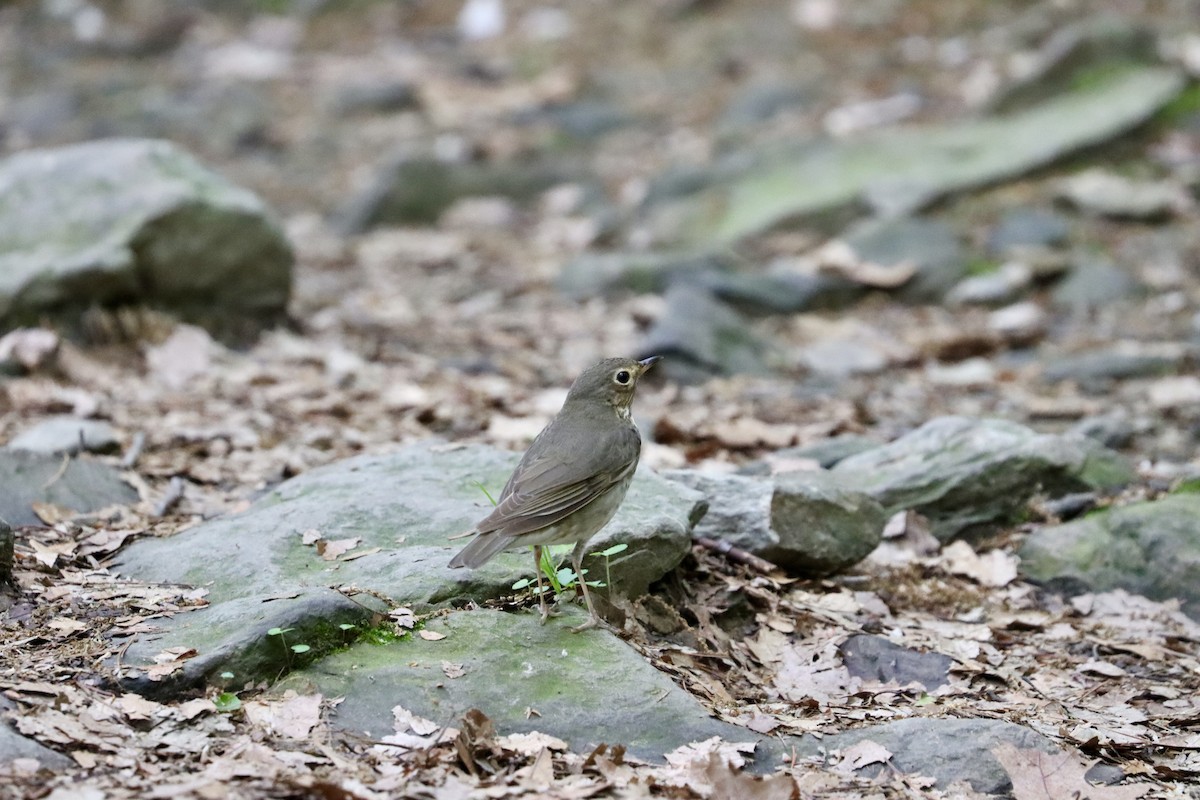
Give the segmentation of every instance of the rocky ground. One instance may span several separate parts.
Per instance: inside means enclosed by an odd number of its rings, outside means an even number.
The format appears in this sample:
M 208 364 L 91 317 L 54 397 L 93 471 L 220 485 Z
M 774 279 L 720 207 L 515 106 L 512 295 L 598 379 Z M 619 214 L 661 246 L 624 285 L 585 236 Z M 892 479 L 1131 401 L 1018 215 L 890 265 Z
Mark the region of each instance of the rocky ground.
M 537 796 L 1186 798 L 1200 775 L 1200 505 L 1197 500 L 1200 123 L 1200 7 L 1195 3 L 762 2 L 221 4 L 80 1 L 0 6 L 0 475 L 0 584 L 0 772 L 20 797 L 478 797 Z M 472 575 L 444 569 L 458 534 L 484 513 L 522 448 L 558 408 L 574 375 L 602 355 L 666 355 L 636 398 L 645 467 L 587 565 L 614 628 L 571 635 L 573 586 L 562 593 L 563 616 L 537 626 L 526 554 L 507 555 Z

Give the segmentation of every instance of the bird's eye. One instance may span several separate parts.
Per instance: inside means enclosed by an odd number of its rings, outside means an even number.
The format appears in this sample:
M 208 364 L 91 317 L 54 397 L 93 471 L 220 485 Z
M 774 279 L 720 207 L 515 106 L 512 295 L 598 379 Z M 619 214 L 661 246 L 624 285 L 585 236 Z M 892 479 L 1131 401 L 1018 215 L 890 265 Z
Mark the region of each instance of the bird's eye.
M 629 384 L 631 377 L 630 371 L 625 370 L 620 370 L 615 374 L 614 379 L 618 384 L 625 385 Z

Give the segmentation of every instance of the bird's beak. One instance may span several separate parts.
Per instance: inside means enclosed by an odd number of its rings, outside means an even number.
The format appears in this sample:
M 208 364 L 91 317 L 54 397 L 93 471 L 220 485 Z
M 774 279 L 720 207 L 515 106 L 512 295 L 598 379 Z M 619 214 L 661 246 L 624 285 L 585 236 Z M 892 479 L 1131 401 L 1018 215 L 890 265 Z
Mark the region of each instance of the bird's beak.
M 657 362 L 663 358 L 657 355 L 655 356 L 651 356 L 637 362 L 641 367 L 642 374 L 644 373 Z

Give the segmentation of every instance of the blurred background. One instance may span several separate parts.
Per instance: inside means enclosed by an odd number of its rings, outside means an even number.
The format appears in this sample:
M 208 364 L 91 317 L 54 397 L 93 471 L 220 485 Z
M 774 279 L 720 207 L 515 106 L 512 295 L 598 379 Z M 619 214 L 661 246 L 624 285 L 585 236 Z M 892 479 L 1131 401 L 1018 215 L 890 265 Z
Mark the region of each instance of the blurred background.
M 42 327 L 64 336 L 53 356 L 22 355 L 10 339 L 2 436 L 11 437 L 36 416 L 65 412 L 111 420 L 123 441 L 143 430 L 147 474 L 189 476 L 197 508 L 247 483 L 268 482 L 354 452 L 436 434 L 522 446 L 557 408 L 571 379 L 593 359 L 617 353 L 668 357 L 638 403 L 652 465 L 737 467 L 767 453 L 836 439 L 845 453 L 897 435 L 938 414 L 998 415 L 1048 430 L 1076 429 L 1138 456 L 1149 474 L 1168 481 L 1191 471 L 1200 417 L 1200 380 L 1195 376 L 1200 243 L 1194 208 L 1200 179 L 1200 4 L 1183 0 L 862 0 L 673 0 L 555 4 L 536 0 L 211 2 L 45 0 L 0 4 L 0 152 L 9 159 L 0 209 L 4 331 Z M 83 279 L 20 278 L 16 262 L 47 250 L 42 224 L 82 230 L 73 187 L 61 198 L 38 186 L 74 184 L 21 158 L 48 147 L 73 154 L 57 167 L 116 198 L 194 170 L 183 206 L 201 206 L 215 192 L 244 192 L 229 202 L 256 219 L 257 233 L 216 232 L 175 260 L 147 215 L 127 233 L 135 274 L 117 289 Z M 109 151 L 113 139 L 167 139 L 170 152 Z M 86 230 L 109 231 L 118 223 L 104 217 Z M 209 223 L 201 216 L 176 226 L 196 231 Z

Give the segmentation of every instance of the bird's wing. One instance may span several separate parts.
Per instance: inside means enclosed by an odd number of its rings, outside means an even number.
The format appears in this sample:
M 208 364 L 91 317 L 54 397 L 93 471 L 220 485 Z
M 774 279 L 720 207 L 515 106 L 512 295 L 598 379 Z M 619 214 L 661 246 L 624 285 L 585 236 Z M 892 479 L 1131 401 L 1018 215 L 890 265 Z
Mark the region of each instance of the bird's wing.
M 586 446 L 569 453 L 549 453 L 543 445 L 545 432 L 536 439 L 510 478 L 494 511 L 476 526 L 481 533 L 495 531 L 507 536 L 516 536 L 555 524 L 586 505 L 625 478 L 636 468 L 641 440 L 635 428 L 629 427 L 599 435 Z

